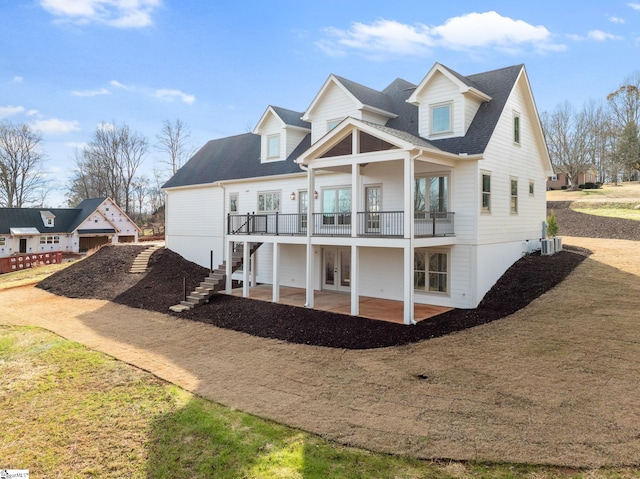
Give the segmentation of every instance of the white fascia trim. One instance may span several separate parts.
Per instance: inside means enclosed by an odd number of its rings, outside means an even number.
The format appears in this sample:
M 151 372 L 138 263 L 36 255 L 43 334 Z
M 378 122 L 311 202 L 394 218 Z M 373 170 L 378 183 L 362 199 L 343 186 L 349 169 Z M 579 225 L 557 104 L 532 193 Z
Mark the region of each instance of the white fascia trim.
M 399 116 L 395 114 L 369 105 L 361 104 L 360 110 L 368 111 L 382 115 L 387 117 L 391 119 L 397 118 Z
M 271 105 L 269 105 L 261 117 L 255 128 L 253 129 L 252 134 L 260 135 L 261 126 L 263 122 L 265 122 L 269 114 L 273 115 L 280 123 L 282 128 L 286 126 L 285 122 L 281 119 L 279 115 L 277 115 L 275 111 Z

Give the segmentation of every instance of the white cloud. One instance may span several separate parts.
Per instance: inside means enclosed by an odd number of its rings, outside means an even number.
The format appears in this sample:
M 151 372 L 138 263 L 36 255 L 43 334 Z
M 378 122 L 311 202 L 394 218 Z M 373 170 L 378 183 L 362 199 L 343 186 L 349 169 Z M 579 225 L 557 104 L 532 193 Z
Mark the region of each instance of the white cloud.
M 22 106 L 0 106 L 0 118 L 4 118 L 15 115 L 19 114 L 25 111 L 25 108 Z
M 90 97 L 110 94 L 111 93 L 108 89 L 104 88 L 99 88 L 101 89 L 89 90 L 81 90 L 83 91 L 76 90 L 72 91 L 72 95 L 76 96 L 85 97 Z
M 589 40 L 602 42 L 610 40 L 622 40 L 622 37 L 598 30 L 593 30 L 588 32 L 586 36 L 582 36 L 577 34 L 566 34 L 567 38 L 576 41 L 585 41 Z
M 32 128 L 41 131 L 45 133 L 67 133 L 80 130 L 78 122 L 74 120 L 72 121 L 62 120 L 53 118 L 51 119 L 41 120 L 37 120 L 31 124 Z
M 15 84 L 22 84 L 24 80 L 25 79 L 21 76 L 15 75 L 17 76 L 14 76 L 10 82 L 10 83 Z
M 615 16 L 611 16 L 607 19 L 611 22 L 617 24 L 624 24 L 626 23 L 625 19 L 620 17 Z
M 40 5 L 60 21 L 67 21 L 79 24 L 99 23 L 118 28 L 140 28 L 147 27 L 153 24 L 152 17 L 153 11 L 161 5 L 161 0 L 40 0 Z
M 170 89 L 157 89 L 155 92 L 155 96 L 160 99 L 168 101 L 172 101 L 177 98 L 184 102 L 184 103 L 191 104 L 195 102 L 195 96 L 181 92 L 180 90 Z
M 640 3 L 627 3 L 627 7 L 628 6 L 635 10 L 640 11 Z
M 116 80 L 112 80 L 108 83 L 112 86 L 116 88 L 125 89 L 123 90 L 128 90 L 131 88 L 127 86 Z
M 618 36 L 598 30 L 593 30 L 588 33 L 588 38 L 592 40 L 599 41 L 616 40 L 620 40 L 623 38 L 619 36 Z
M 457 50 L 496 49 L 513 53 L 521 53 L 526 48 L 540 52 L 552 50 L 563 50 L 566 46 L 553 42 L 553 36 L 546 27 L 533 25 L 521 20 L 515 20 L 501 15 L 494 11 L 480 13 L 471 13 L 448 19 L 444 24 L 437 26 L 429 26 L 422 24 L 409 25 L 390 20 L 381 19 L 370 24 L 354 23 L 348 31 L 330 27 L 324 31 L 329 37 L 316 42 L 316 46 L 328 55 L 337 56 L 345 55 L 349 51 L 358 51 L 373 57 L 382 57 L 392 55 L 426 55 L 436 47 Z

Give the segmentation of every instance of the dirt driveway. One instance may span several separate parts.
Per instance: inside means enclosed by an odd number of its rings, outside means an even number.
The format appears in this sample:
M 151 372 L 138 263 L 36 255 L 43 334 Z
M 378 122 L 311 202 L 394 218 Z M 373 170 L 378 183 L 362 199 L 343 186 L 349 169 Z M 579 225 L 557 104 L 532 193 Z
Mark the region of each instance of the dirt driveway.
M 568 244 L 590 248 L 595 252 L 564 282 L 516 314 L 499 321 L 443 337 L 406 346 L 374 350 L 351 351 L 290 344 L 260 338 L 98 300 L 66 299 L 29 286 L 0 292 L 0 323 L 40 326 L 149 371 L 169 381 L 222 404 L 307 430 L 337 441 L 379 451 L 429 458 L 472 459 L 556 464 L 570 466 L 637 465 L 640 454 L 640 261 L 637 241 L 564 238 Z

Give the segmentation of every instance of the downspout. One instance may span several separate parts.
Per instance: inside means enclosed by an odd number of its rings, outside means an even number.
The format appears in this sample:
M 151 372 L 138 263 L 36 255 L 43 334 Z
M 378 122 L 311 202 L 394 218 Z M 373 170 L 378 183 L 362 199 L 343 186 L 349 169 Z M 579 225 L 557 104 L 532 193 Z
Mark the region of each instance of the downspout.
M 229 257 L 228 264 L 230 261 L 230 256 L 231 256 L 230 252 L 227 252 L 227 228 L 228 222 L 226 216 L 224 216 L 226 211 L 226 190 L 223 182 L 219 181 L 213 184 L 219 187 L 223 190 L 223 236 L 222 234 L 223 242 L 223 260 L 227 261 L 227 253 Z M 225 285 L 225 290 L 227 289 Z

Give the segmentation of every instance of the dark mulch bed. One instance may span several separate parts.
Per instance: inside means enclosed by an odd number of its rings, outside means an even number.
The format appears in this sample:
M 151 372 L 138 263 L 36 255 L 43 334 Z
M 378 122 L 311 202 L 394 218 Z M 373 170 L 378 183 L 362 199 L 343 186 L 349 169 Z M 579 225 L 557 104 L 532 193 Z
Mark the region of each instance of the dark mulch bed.
M 576 212 L 570 209 L 571 201 L 557 201 L 553 202 L 547 202 L 547 208 L 548 212 L 554 209 L 559 226 L 559 235 L 580 237 L 640 240 L 640 221 L 629 220 L 616 218 L 602 217 Z
M 295 343 L 349 349 L 365 349 L 400 345 L 440 336 L 490 322 L 513 313 L 562 281 L 585 257 L 588 252 L 575 250 L 562 252 L 552 256 L 529 255 L 516 262 L 487 294 L 476 310 L 454 310 L 411 326 L 397 324 L 230 296 L 222 294 L 214 296 L 209 303 L 193 310 L 178 314 L 168 312 L 169 306 L 179 303 L 183 294 L 183 278 L 187 278 L 187 291 L 191 291 L 208 273 L 207 269 L 190 262 L 170 250 L 160 250 L 152 255 L 147 274 L 137 275 L 128 273 L 133 258 L 145 247 L 137 246 L 106 246 L 90 257 L 42 281 L 38 286 L 55 294 L 76 298 L 95 298 L 109 300 L 132 307 L 156 311 L 262 337 L 278 339 Z

